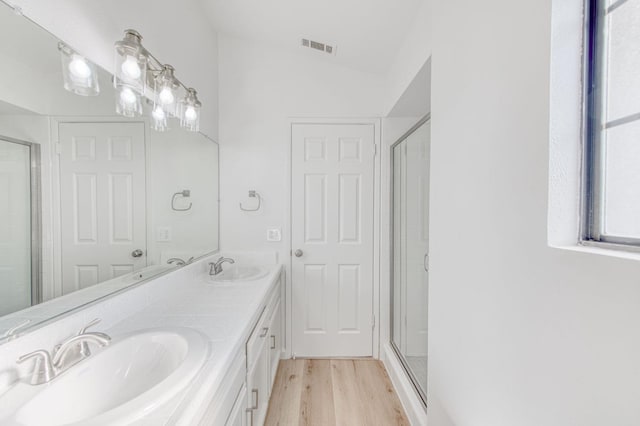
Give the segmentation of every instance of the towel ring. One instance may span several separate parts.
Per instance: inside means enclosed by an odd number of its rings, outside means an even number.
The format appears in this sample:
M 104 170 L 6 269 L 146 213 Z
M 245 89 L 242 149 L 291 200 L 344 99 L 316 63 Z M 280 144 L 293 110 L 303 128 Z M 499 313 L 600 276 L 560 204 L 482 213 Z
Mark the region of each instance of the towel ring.
M 252 209 L 248 209 L 243 207 L 242 202 L 238 203 L 241 210 L 247 212 L 251 212 L 258 211 L 261 207 L 261 198 L 259 194 L 254 190 L 250 190 L 248 194 L 249 198 L 257 198 L 258 200 L 258 204 L 256 208 Z
M 175 203 L 176 197 L 180 196 L 184 198 L 186 198 L 190 197 L 190 190 L 182 190 L 184 191 L 174 193 L 172 197 L 171 203 L 171 207 L 173 211 L 187 211 L 191 209 L 193 204 L 191 201 L 189 204 L 186 208 L 176 208 Z

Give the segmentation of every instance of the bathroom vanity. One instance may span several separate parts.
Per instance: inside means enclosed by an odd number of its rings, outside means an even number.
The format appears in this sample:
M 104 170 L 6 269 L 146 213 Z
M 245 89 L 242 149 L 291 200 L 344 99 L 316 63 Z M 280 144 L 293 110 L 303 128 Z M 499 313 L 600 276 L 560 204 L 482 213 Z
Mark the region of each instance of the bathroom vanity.
M 230 275 L 248 277 L 240 280 L 209 276 L 208 263 L 219 255 L 214 255 L 81 310 L 0 347 L 0 424 L 42 424 L 45 413 L 47 424 L 85 424 L 97 421 L 101 424 L 178 425 L 255 425 L 264 423 L 271 390 L 283 348 L 284 315 L 281 302 L 284 273 L 280 265 L 254 267 L 226 265 Z M 29 362 L 19 365 L 14 362 L 19 355 L 41 349 L 52 350 L 55 344 L 73 337 L 86 320 L 94 315 L 103 321 L 93 328 L 112 337 L 111 343 L 103 348 L 91 346 L 92 354 L 46 384 L 29 385 L 34 364 Z
M 266 277 L 253 281 L 219 285 L 211 299 L 221 297 L 228 302 L 225 309 L 230 309 L 220 317 L 221 323 L 207 330 L 208 317 L 204 315 L 200 326 L 198 318 L 194 323 L 195 327 L 209 334 L 213 340 L 211 344 L 212 354 L 209 362 L 187 392 L 171 417 L 170 424 L 231 425 L 262 425 L 267 413 L 269 399 L 283 349 L 284 316 L 281 302 L 283 275 L 281 266 L 273 266 Z M 233 313 L 235 305 L 239 310 Z M 252 303 L 245 304 L 248 299 Z

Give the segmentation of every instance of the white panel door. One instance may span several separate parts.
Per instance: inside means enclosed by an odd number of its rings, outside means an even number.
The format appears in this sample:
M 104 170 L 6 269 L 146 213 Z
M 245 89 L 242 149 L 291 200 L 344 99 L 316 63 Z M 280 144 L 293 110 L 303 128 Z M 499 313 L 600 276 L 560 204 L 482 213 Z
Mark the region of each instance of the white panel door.
M 60 184 L 63 293 L 68 293 L 128 273 L 146 266 L 145 169 L 145 140 L 143 123 L 59 123 L 60 158 Z M 135 250 L 141 250 L 143 254 L 137 257 L 133 255 Z
M 292 227 L 293 353 L 299 357 L 372 356 L 373 290 L 374 147 L 374 125 L 314 124 L 297 124 L 292 126 Z

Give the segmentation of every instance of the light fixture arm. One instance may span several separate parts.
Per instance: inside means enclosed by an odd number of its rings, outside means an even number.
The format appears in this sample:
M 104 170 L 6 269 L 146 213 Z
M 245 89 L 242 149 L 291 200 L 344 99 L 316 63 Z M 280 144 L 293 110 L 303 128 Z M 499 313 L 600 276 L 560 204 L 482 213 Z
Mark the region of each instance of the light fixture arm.
M 149 60 L 148 65 L 148 71 L 152 74 L 154 78 L 156 78 L 165 71 L 167 64 L 162 63 L 161 61 L 154 56 L 151 52 L 146 49 L 144 49 L 145 54 Z M 183 82 L 173 75 L 174 81 L 186 91 L 190 89 Z

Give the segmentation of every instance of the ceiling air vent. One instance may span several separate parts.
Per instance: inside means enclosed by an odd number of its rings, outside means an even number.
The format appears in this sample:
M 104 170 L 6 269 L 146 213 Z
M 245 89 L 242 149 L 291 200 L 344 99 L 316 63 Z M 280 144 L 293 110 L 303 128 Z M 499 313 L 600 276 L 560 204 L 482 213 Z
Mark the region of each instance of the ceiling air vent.
M 303 47 L 305 47 L 323 52 L 328 54 L 335 55 L 336 47 L 331 45 L 304 38 L 303 37 L 301 41 Z

